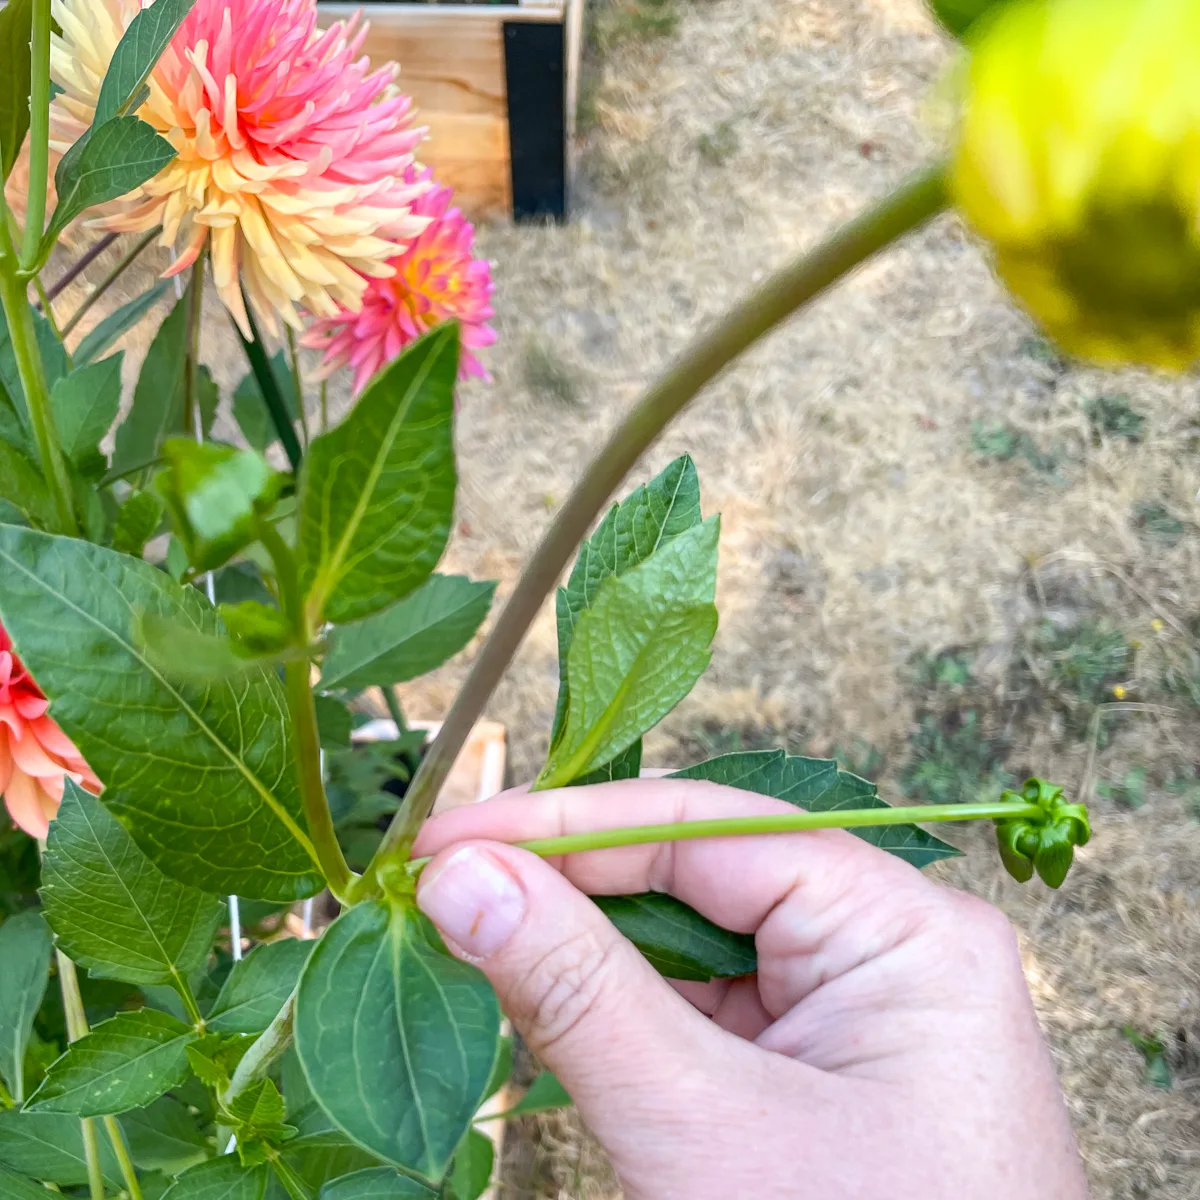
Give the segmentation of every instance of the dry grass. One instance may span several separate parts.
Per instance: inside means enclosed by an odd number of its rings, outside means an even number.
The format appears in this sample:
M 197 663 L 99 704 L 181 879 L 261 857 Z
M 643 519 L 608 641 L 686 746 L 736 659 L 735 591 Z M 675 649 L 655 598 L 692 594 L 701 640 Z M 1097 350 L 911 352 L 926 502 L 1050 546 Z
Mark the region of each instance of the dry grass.
M 642 478 L 685 449 L 700 467 L 706 511 L 722 511 L 721 624 L 712 671 L 648 743 L 650 761 L 674 763 L 712 746 L 772 740 L 797 748 L 869 747 L 894 785 L 928 696 L 914 683 L 913 659 L 962 646 L 975 680 L 934 714 L 946 723 L 970 703 L 1016 773 L 1029 767 L 1071 785 L 1120 780 L 1135 763 L 1148 768 L 1143 807 L 1097 801 L 1095 838 L 1061 895 L 1007 883 L 983 833 L 966 836 L 973 852 L 941 875 L 1000 904 L 1020 927 L 1031 979 L 1099 1200 L 1200 1197 L 1200 1015 L 1200 835 L 1187 800 L 1166 794 L 1166 781 L 1197 776 L 1197 707 L 1189 696 L 1164 691 L 1163 676 L 1200 682 L 1190 658 L 1200 620 L 1200 548 L 1193 501 L 1199 487 L 1197 385 L 1131 372 L 1118 377 L 1054 362 L 993 281 L 981 255 L 953 218 L 943 218 L 872 265 L 725 375 L 668 433 L 637 474 Z M 448 567 L 501 580 L 502 597 L 601 436 L 685 340 L 762 276 L 871 200 L 933 151 L 934 87 L 950 56 L 917 0 L 718 0 L 680 7 L 680 27 L 667 38 L 615 38 L 587 88 L 590 122 L 574 219 L 564 227 L 487 228 L 480 241 L 495 265 L 500 343 L 489 357 L 495 385 L 468 387 L 460 405 L 461 513 Z M 1068 637 L 1103 620 L 1139 644 L 1124 685 L 1128 700 L 1156 707 L 1108 714 L 1091 768 L 1087 740 L 1056 693 L 1054 659 L 1030 641 L 1042 617 Z M 597 1197 L 616 1194 L 598 1153 L 568 1115 L 538 1122 L 513 1144 L 505 1197 Z M 557 680 L 552 612 L 545 609 L 489 710 L 509 727 L 514 775 L 533 775 L 545 750 Z M 1166 1034 L 1176 1086 L 1161 1092 L 1144 1083 L 1139 1055 L 1119 1034 L 1124 1023 Z M 1022 453 L 1001 462 L 972 448 L 973 429 L 998 421 L 1055 459 L 1053 470 L 1037 470 Z M 1086 402 L 1120 392 L 1146 417 L 1139 441 L 1093 433 Z M 414 716 L 440 715 L 464 673 L 460 661 L 406 691 Z M 227 392 L 240 370 L 218 321 L 204 348 Z M 1159 505 L 1183 524 L 1173 547 L 1135 520 L 1136 506 Z M 532 334 L 552 349 L 552 373 L 529 360 Z

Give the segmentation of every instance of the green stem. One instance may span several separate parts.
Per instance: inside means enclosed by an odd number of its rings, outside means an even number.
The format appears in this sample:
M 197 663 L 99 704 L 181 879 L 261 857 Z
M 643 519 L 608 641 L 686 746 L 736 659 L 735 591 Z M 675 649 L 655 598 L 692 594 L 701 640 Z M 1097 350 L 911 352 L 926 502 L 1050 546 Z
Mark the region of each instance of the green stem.
M 45 226 L 49 152 L 50 58 L 51 0 L 33 0 L 32 12 L 30 118 L 29 131 L 29 171 L 26 216 L 21 259 L 23 270 L 30 271 L 38 259 Z
M 53 333 L 56 339 L 61 343 L 64 336 L 58 324 L 49 295 L 43 284 L 39 275 L 35 275 L 32 280 L 33 286 L 39 297 L 40 309 Z
M 291 326 L 286 326 L 286 340 L 288 349 L 289 361 L 304 446 L 307 450 L 310 438 L 297 350 L 294 332 Z
M 170 981 L 171 985 L 179 996 L 188 1017 L 198 1033 L 203 1034 L 205 1030 L 205 1022 L 194 994 L 186 978 L 173 970 Z
M 543 603 L 608 497 L 665 427 L 697 393 L 766 333 L 871 257 L 942 210 L 947 202 L 942 167 L 918 174 L 807 255 L 777 273 L 741 303 L 712 330 L 702 333 L 636 404 L 586 470 L 527 565 L 409 789 L 407 806 L 396 815 L 364 878 L 363 890 L 372 887 L 375 873 L 385 859 L 405 857 L 465 741 Z
M 381 688 L 389 715 L 397 727 L 397 736 L 401 737 L 409 731 L 398 698 L 395 693 L 394 687 L 385 686 Z
M 116 1118 L 112 1116 L 104 1116 L 103 1123 L 120 1169 L 125 1186 L 131 1200 L 144 1200 L 140 1185 L 124 1134 Z
M 73 1044 L 88 1033 L 88 1025 L 81 995 L 75 963 L 56 948 L 55 954 L 60 988 L 66 1021 L 69 1042 Z M 101 1165 L 96 1131 L 93 1118 L 81 1118 L 81 1131 L 91 1200 L 105 1200 L 105 1187 Z
M 62 328 L 62 337 L 67 337 L 74 329 L 82 318 L 124 272 L 157 237 L 161 231 L 160 225 L 142 235 L 126 253 L 93 288 Z
M 307 657 L 295 657 L 284 663 L 285 691 L 291 724 L 296 737 L 296 760 L 308 834 L 325 879 L 336 898 L 342 901 L 355 878 L 347 863 L 337 838 L 323 783 L 320 765 L 320 741 Z M 271 523 L 264 519 L 259 521 L 259 538 L 275 565 L 276 581 L 284 614 L 292 620 L 297 647 L 305 648 L 311 640 L 311 631 L 305 622 L 303 598 L 300 591 L 294 553 Z
M 302 451 L 290 416 L 249 305 L 245 305 L 246 315 L 252 336 L 248 340 L 235 322 L 235 328 L 251 366 L 269 414 L 293 472 L 298 472 L 302 457 Z
M 282 1056 L 292 1041 L 295 995 L 294 990 L 285 1001 L 279 1012 L 268 1027 L 252 1044 L 240 1060 L 228 1087 L 221 1099 L 222 1106 L 226 1109 L 250 1086 L 265 1075 L 271 1066 Z
M 32 310 L 28 302 L 26 284 L 17 277 L 12 259 L 7 257 L 0 265 L 0 299 L 7 322 L 10 341 L 22 386 L 44 476 L 53 496 L 59 525 L 57 532 L 79 537 L 80 532 L 72 500 L 72 489 L 50 405 L 49 392 L 43 364 L 37 344 Z M 0 242 L 8 242 L 7 228 L 0 231 Z
M 518 847 L 543 857 L 563 855 L 617 847 L 716 837 L 757 835 L 829 829 L 847 829 L 976 820 L 1034 819 L 1045 815 L 1037 805 L 999 802 L 990 804 L 954 804 L 814 812 L 802 811 L 738 818 L 723 818 L 604 830 L 513 843 Z M 407 868 L 411 874 L 420 871 L 431 859 L 412 859 Z
M 328 385 L 327 380 L 322 379 L 320 384 L 319 399 L 320 426 L 322 434 L 328 430 L 328 422 L 329 418 L 328 409 Z
M 203 250 L 193 264 L 188 292 L 187 327 L 188 331 L 184 378 L 184 431 L 192 437 L 202 436 L 202 415 L 197 408 L 199 368 L 199 343 L 202 308 L 205 256 Z

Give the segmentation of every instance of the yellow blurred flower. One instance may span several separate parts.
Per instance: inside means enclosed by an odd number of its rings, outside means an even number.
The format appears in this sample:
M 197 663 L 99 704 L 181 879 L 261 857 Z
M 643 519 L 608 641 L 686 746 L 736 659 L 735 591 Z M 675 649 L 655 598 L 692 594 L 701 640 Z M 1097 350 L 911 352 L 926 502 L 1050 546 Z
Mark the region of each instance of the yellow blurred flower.
M 1115 699 L 1120 700 L 1126 699 L 1127 691 L 1123 685 L 1114 685 L 1111 690 Z
M 1200 357 L 1200 4 L 1195 0 L 1018 0 L 986 24 L 974 43 L 958 149 L 950 183 L 966 219 L 993 244 L 997 269 L 1014 293 L 1068 351 L 1104 363 L 1134 362 L 1181 370 Z

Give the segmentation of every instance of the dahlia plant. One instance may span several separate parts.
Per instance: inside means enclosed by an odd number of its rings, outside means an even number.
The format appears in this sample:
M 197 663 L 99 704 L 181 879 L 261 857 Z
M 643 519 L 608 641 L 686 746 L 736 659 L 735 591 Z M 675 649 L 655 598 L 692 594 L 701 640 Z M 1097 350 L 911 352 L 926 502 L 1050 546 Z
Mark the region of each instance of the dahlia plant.
M 463 375 L 484 375 L 492 283 L 468 224 L 420 162 L 421 136 L 390 66 L 373 69 L 359 54 L 364 28 L 354 20 L 319 29 L 314 0 L 11 0 L 0 12 L 0 169 L 6 182 L 21 155 L 29 183 L 0 215 L 0 789 L 15 827 L 1 832 L 0 1192 L 24 1200 L 47 1194 L 212 1200 L 476 1197 L 490 1177 L 491 1143 L 477 1129 L 481 1106 L 505 1083 L 510 1058 L 495 997 L 480 973 L 450 954 L 412 899 L 422 863 L 410 850 L 460 749 L 543 601 L 579 553 L 556 597 L 561 676 L 548 753 L 534 789 L 613 783 L 640 773 L 642 739 L 693 687 L 711 655 L 719 518 L 703 514 L 696 467 L 684 456 L 592 522 L 663 426 L 738 354 L 860 264 L 953 204 L 994 248 L 997 269 L 1036 318 L 1073 350 L 1102 359 L 1185 367 L 1200 352 L 1200 19 L 1191 0 L 938 0 L 939 15 L 964 40 L 960 123 L 952 152 L 766 283 L 695 341 L 637 403 L 581 477 L 476 654 L 467 681 L 431 745 L 408 731 L 393 689 L 464 649 L 486 620 L 495 585 L 435 572 L 453 523 L 455 387 Z M 1009 873 L 1058 887 L 1090 833 L 1086 811 L 1042 779 L 984 802 L 896 809 L 837 763 L 777 751 L 725 755 L 675 773 L 760 792 L 794 806 L 768 817 L 601 831 L 526 844 L 541 855 L 705 836 L 848 827 L 919 868 L 957 852 L 923 825 L 991 819 Z M 696 980 L 753 974 L 756 947 L 668 896 L 597 897 L 597 903 L 665 976 Z M 41 275 L 63 230 L 78 222 L 134 241 L 71 318 L 60 324 Z M 196 348 L 209 276 L 250 366 L 229 407 L 241 437 L 210 440 L 219 393 Z M 173 249 L 175 285 L 157 284 L 78 336 L 79 321 L 113 278 L 152 240 Z M 349 369 L 356 404 L 332 427 L 296 357 L 296 341 L 324 353 L 318 376 Z M 117 339 L 172 294 L 126 404 Z M 397 726 L 393 743 L 352 748 L 367 689 L 380 689 Z M 317 940 L 283 937 L 280 915 L 323 892 L 336 916 Z M 570 1102 L 548 1077 L 529 1090 L 518 1111 Z

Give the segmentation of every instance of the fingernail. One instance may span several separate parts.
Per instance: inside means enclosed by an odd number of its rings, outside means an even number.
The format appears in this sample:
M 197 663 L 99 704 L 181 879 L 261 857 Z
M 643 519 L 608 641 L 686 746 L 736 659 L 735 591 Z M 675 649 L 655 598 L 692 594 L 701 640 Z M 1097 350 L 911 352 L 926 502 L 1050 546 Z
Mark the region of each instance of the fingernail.
M 526 907 L 525 894 L 519 882 L 495 855 L 480 847 L 468 846 L 458 850 L 434 873 L 425 871 L 417 892 L 418 905 L 442 933 L 471 957 L 484 958 L 496 952 L 510 939 L 524 918 Z

